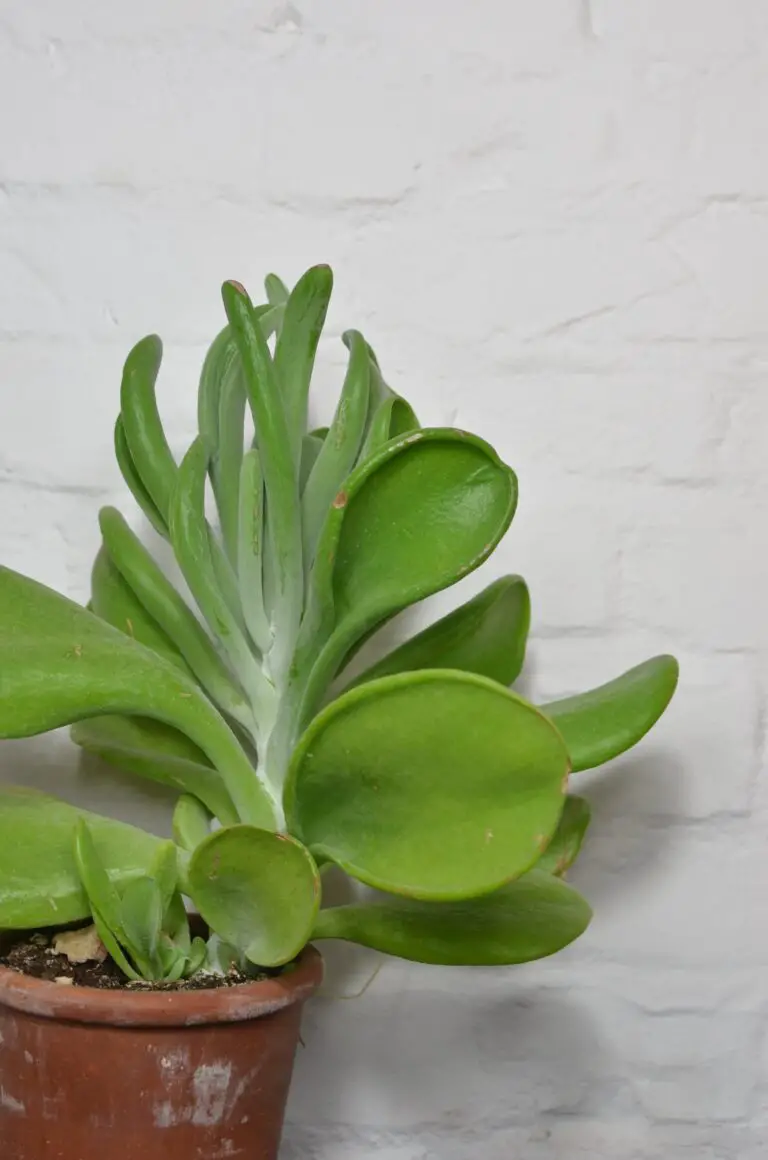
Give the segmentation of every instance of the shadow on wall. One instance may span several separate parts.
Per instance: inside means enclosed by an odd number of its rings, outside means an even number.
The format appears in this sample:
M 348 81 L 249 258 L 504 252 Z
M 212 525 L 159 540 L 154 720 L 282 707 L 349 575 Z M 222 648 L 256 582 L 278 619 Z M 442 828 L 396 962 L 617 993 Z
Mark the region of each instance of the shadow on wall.
M 432 972 L 436 988 L 429 990 L 426 975 L 419 980 L 420 985 L 369 992 L 361 1002 L 348 1004 L 318 999 L 307 1010 L 290 1106 L 286 1156 L 314 1154 L 301 1151 L 305 1132 L 324 1126 L 344 1125 L 353 1131 L 385 1126 L 387 1134 L 417 1133 L 419 1138 L 447 1136 L 459 1156 L 476 1156 L 483 1132 L 536 1122 L 543 1115 L 586 1115 L 596 1113 L 609 1085 L 612 1099 L 616 1098 L 615 1064 L 607 1047 L 599 1041 L 590 1013 L 581 1007 L 577 998 L 553 989 L 516 987 L 498 973 L 459 971 L 448 977 L 445 971 Z M 460 1152 L 462 1138 L 468 1150 Z

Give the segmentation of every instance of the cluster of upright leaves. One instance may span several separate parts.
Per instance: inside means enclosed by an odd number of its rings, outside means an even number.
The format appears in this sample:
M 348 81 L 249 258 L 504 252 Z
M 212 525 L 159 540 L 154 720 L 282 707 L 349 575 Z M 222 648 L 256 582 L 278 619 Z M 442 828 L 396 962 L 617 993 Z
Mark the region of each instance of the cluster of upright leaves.
M 179 910 L 181 892 L 190 896 L 214 933 L 205 966 L 233 957 L 270 967 L 290 961 L 310 938 L 346 938 L 404 957 L 443 963 L 514 963 L 551 954 L 579 935 L 590 919 L 589 906 L 561 877 L 578 853 L 590 818 L 586 801 L 567 792 L 568 774 L 603 763 L 635 744 L 659 718 L 674 691 L 678 670 L 672 657 L 657 657 L 590 693 L 537 708 L 509 690 L 523 666 L 530 615 L 529 591 L 520 576 L 504 576 L 352 680 L 343 673 L 363 643 L 395 614 L 467 576 L 487 558 L 510 525 L 517 502 L 517 478 L 484 440 L 455 429 L 421 428 L 410 405 L 387 386 L 373 350 L 357 330 L 343 334 L 349 357 L 339 403 L 327 428 L 308 429 L 308 398 L 315 356 L 331 293 L 331 272 L 323 266 L 308 270 L 291 292 L 273 275 L 266 280 L 267 303 L 255 306 L 237 282 L 222 287 L 227 323 L 208 351 L 198 390 L 198 434 L 178 463 L 162 429 L 155 392 L 162 352 L 159 338 L 147 337 L 132 350 L 125 364 L 114 447 L 124 478 L 153 529 L 169 543 L 198 611 L 191 608 L 117 510 L 101 511 L 102 546 L 93 568 L 91 613 L 7 569 L 0 577 L 0 735 L 24 736 L 72 722 L 75 742 L 127 771 L 172 786 L 180 795 L 172 847 L 93 815 L 75 825 L 63 803 L 13 792 L 0 801 L 0 835 L 22 817 L 36 827 L 37 849 L 54 847 L 49 877 L 13 844 L 0 846 L 0 925 L 38 925 L 92 914 L 122 969 L 150 978 L 180 977 L 204 964 Z M 382 893 L 376 903 L 321 909 L 320 871 L 329 864 Z M 208 522 L 209 487 L 219 519 Z M 339 677 L 346 689 L 333 700 L 329 691 Z M 110 851 L 105 828 L 121 839 Z
M 75 861 L 99 936 L 111 956 L 127 977 L 137 980 L 174 982 L 196 973 L 207 960 L 208 949 L 202 937 L 191 938 L 188 916 L 178 885 L 177 851 L 173 842 L 164 842 L 158 847 L 149 873 L 137 875 L 119 887 L 113 883 L 102 860 L 86 819 L 79 818 L 75 828 Z

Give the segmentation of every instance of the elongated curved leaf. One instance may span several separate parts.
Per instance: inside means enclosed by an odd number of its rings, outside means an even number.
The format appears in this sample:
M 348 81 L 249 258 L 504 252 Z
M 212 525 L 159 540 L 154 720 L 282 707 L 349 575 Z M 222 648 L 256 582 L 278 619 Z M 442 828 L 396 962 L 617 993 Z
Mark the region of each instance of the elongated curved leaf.
M 138 715 L 160 720 L 186 734 L 200 747 L 223 776 L 240 817 L 269 827 L 275 823 L 275 802 L 260 781 L 231 729 L 195 684 L 171 664 L 84 609 L 42 585 L 5 568 L 0 568 L 0 737 L 25 737 L 103 714 Z
M 543 958 L 560 950 L 580 936 L 589 924 L 592 912 L 588 904 L 573 888 L 538 870 L 534 870 L 487 896 L 458 902 L 427 903 L 395 898 L 371 905 L 350 905 L 322 910 L 317 917 L 312 939 L 341 939 L 361 944 L 384 953 L 419 962 L 443 965 L 512 965 Z
M 173 822 L 173 828 L 174 840 L 181 848 L 191 852 L 210 834 L 211 815 L 200 800 L 185 793 L 179 800 L 174 811 Z
M 5 786 L 0 789 L 0 929 L 27 929 L 64 924 L 90 917 L 89 902 L 81 883 L 74 855 L 75 828 L 79 819 L 86 819 L 100 857 L 112 880 L 122 882 L 148 871 L 161 840 L 137 828 L 78 809 L 51 796 L 29 789 Z
M 319 265 L 308 269 L 298 281 L 285 302 L 283 323 L 275 349 L 274 364 L 283 399 L 294 460 L 297 461 L 301 439 L 306 429 L 307 409 L 310 382 L 319 340 L 325 320 L 333 284 L 333 275 L 329 266 Z
M 91 575 L 91 610 L 100 618 L 165 658 L 191 676 L 191 671 L 176 646 L 145 608 L 112 561 L 106 549 L 103 545 L 96 556 Z
M 140 477 L 133 461 L 125 432 L 122 416 L 119 415 L 115 425 L 114 434 L 114 446 L 116 459 L 122 475 L 134 498 L 150 523 L 158 534 L 167 539 L 168 535 L 168 529 L 165 521 Z
M 242 457 L 238 521 L 238 581 L 241 605 L 246 625 L 251 638 L 263 654 L 267 653 L 271 644 L 272 632 L 266 612 L 264 589 L 264 483 L 260 457 L 257 449 L 252 448 Z
M 351 683 L 351 687 L 391 674 L 428 668 L 447 668 L 477 673 L 509 686 L 519 675 L 523 667 L 530 617 L 530 599 L 527 587 L 522 577 L 512 575 L 495 581 L 473 598 L 400 646 L 368 669 Z
M 265 485 L 268 511 L 267 536 L 278 597 L 276 612 L 276 638 L 280 651 L 273 659 L 272 667 L 278 677 L 283 677 L 292 653 L 301 617 L 303 596 L 303 571 L 297 462 L 292 441 L 292 430 L 286 418 L 285 402 L 281 395 L 281 381 L 247 293 L 239 284 L 228 282 L 222 288 L 222 299 L 237 343 L 245 374 L 246 387 L 256 430 L 256 438 Z
M 357 641 L 396 612 L 466 576 L 486 559 L 510 524 L 517 503 L 517 477 L 483 440 L 452 429 L 423 429 L 388 445 L 350 475 L 326 519 L 312 576 L 309 611 L 302 626 L 298 666 L 307 665 L 304 648 L 308 637 L 310 649 L 326 643 L 314 666 L 306 693 L 301 722 L 308 720 L 332 677 Z
M 221 573 L 214 567 L 214 546 L 204 512 L 204 501 L 207 458 L 202 441 L 198 436 L 184 457 L 178 473 L 178 485 L 174 491 L 169 508 L 169 525 L 175 554 L 191 592 L 215 635 L 229 656 L 242 684 L 261 707 L 269 703 L 271 691 L 255 660 L 238 617 L 232 612 L 231 604 L 236 604 L 239 612 L 239 595 L 232 596 L 229 603 L 226 598 L 226 588 L 221 582 Z M 229 569 L 227 561 L 222 559 L 222 568 Z
M 136 344 L 127 357 L 124 367 L 121 389 L 121 412 L 123 427 L 131 457 L 141 480 L 163 520 L 167 523 L 170 498 L 175 484 L 176 464 L 167 442 L 157 408 L 155 386 L 162 359 L 162 343 L 157 335 L 149 335 Z
M 556 830 L 547 848 L 536 863 L 536 870 L 541 870 L 558 877 L 564 874 L 577 859 L 590 822 L 591 814 L 589 803 L 583 798 L 576 795 L 570 795 L 566 797 L 562 813 Z
M 390 388 L 384 380 L 374 350 L 369 346 L 367 347 L 371 370 L 371 402 L 367 427 L 358 462 L 362 463 L 368 459 L 390 440 L 399 437 L 419 428 L 420 424 L 416 415 L 409 403 Z
M 99 512 L 99 522 L 105 549 L 114 565 L 152 619 L 156 621 L 178 649 L 199 682 L 223 710 L 247 726 L 250 718 L 250 710 L 245 698 L 219 656 L 211 640 L 191 610 L 118 511 L 107 506 Z
M 233 824 L 239 818 L 220 774 L 214 769 L 203 751 L 183 734 L 169 726 L 146 717 L 101 716 L 76 723 L 71 730 L 72 739 L 79 746 L 117 768 L 143 778 L 171 787 L 200 799 L 223 824 Z
M 560 735 L 537 710 L 496 683 L 475 675 L 446 670 L 428 670 L 380 679 L 348 692 L 321 712 L 302 737 L 292 758 L 285 795 L 289 827 L 319 858 L 335 862 L 355 878 L 385 891 L 430 900 L 467 898 L 489 892 L 529 870 L 549 840 L 559 819 L 568 760 Z
M 339 489 L 353 468 L 361 445 L 369 406 L 370 390 L 370 364 L 366 343 L 359 331 L 345 332 L 344 339 L 350 350 L 349 364 L 339 403 L 330 428 L 321 445 L 302 497 L 302 518 L 305 565 L 308 569 L 313 558 L 317 539 L 330 506 Z
M 273 306 L 285 305 L 290 295 L 290 291 L 283 281 L 276 275 L 272 273 L 266 276 L 264 284 L 269 303 Z
M 300 492 L 303 496 L 305 489 L 313 468 L 322 448 L 325 435 L 321 436 L 314 433 L 309 433 L 303 436 L 300 457 L 299 484 Z
M 566 743 L 574 773 L 601 765 L 631 748 L 651 729 L 667 707 L 677 686 L 679 667 L 675 657 L 661 654 L 633 668 L 615 680 L 582 694 L 543 705 L 542 710 L 556 725 Z
M 270 833 L 251 826 L 236 826 L 214 832 L 197 847 L 190 861 L 188 881 L 193 901 L 212 931 L 259 966 L 278 966 L 292 960 L 308 941 L 319 906 L 320 885 L 318 872 L 310 853 L 297 841 L 287 835 Z

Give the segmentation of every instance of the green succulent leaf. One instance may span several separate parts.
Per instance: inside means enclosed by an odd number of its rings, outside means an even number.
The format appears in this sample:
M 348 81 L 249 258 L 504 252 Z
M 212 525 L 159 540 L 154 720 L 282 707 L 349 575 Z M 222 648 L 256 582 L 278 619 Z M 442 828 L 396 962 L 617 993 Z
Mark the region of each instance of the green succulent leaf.
M 162 921 L 164 922 L 167 914 L 171 913 L 173 901 L 177 896 L 177 888 L 179 884 L 179 858 L 177 848 L 174 842 L 170 840 L 165 840 L 155 853 L 148 875 L 155 883 L 160 894 L 161 902 Z
M 308 659 L 302 646 L 309 637 L 308 653 L 324 644 L 310 676 L 302 713 L 302 724 L 308 720 L 337 670 L 357 641 L 397 612 L 466 576 L 486 559 L 510 524 L 517 502 L 517 479 L 483 440 L 451 429 L 423 429 L 388 445 L 349 477 L 342 492 L 335 498 L 319 544 L 297 663 L 303 669 Z
M 207 351 L 201 372 L 198 389 L 198 429 L 206 450 L 212 456 L 216 455 L 219 445 L 220 402 L 223 382 L 231 372 L 239 357 L 236 343 L 230 327 L 226 325 L 218 334 Z
M 191 671 L 176 646 L 148 612 L 112 561 L 106 549 L 103 545 L 96 556 L 91 577 L 91 610 L 100 618 L 165 658 L 191 676 Z
M 276 275 L 272 273 L 265 276 L 265 290 L 269 303 L 273 306 L 284 306 L 287 302 L 290 295 L 290 291 L 283 281 Z
M 523 668 L 530 617 L 530 599 L 527 586 L 521 576 L 511 575 L 496 580 L 474 597 L 394 650 L 363 673 L 352 683 L 353 687 L 383 676 L 429 668 L 446 668 L 476 673 L 508 686 L 516 680 Z
M 303 496 L 313 468 L 323 446 L 325 436 L 314 433 L 308 433 L 303 436 L 300 457 L 299 484 L 300 494 Z
M 174 811 L 173 820 L 173 829 L 174 839 L 179 847 L 191 852 L 209 836 L 212 816 L 200 800 L 192 795 L 184 794 L 179 799 Z
M 165 521 L 141 479 L 138 473 L 129 448 L 122 416 L 119 415 L 115 425 L 114 434 L 114 446 L 116 459 L 122 475 L 134 498 L 142 511 L 156 532 L 164 538 L 168 539 L 168 529 Z
M 281 387 L 294 461 L 297 462 L 301 439 L 306 429 L 307 411 L 310 382 L 318 344 L 324 323 L 332 290 L 333 278 L 330 268 L 324 264 L 308 269 L 298 281 L 286 301 L 282 328 L 276 344 L 274 363 L 278 381 Z
M 276 803 L 255 774 L 250 761 L 227 724 L 195 684 L 170 663 L 56 592 L 7 568 L 0 568 L 0 737 L 26 737 L 103 714 L 147 716 L 174 727 L 194 741 L 222 775 L 240 818 L 268 826 L 274 825 Z
M 233 803 L 219 772 L 214 768 L 202 750 L 178 730 L 150 718 L 106 715 L 75 723 L 71 729 L 72 740 L 83 749 L 121 770 L 195 796 L 224 824 L 232 824 L 239 819 Z
M 576 795 L 568 795 L 565 800 L 562 813 L 556 830 L 548 846 L 536 864 L 536 869 L 560 877 L 570 868 L 577 858 L 590 822 L 591 812 L 589 804 L 585 799 Z
M 263 654 L 267 653 L 272 642 L 272 632 L 266 612 L 263 569 L 264 565 L 264 482 L 260 456 L 257 449 L 253 448 L 246 453 L 242 461 L 239 499 L 238 532 L 238 579 L 241 604 L 246 625 L 252 640 Z
M 120 905 L 120 913 L 124 942 L 136 964 L 146 978 L 164 974 L 155 964 L 159 949 L 163 918 L 163 901 L 157 883 L 148 876 L 142 876 L 127 883 L 123 890 Z
M 318 536 L 334 498 L 354 466 L 364 433 L 370 398 L 370 364 L 366 343 L 359 331 L 349 331 L 342 337 L 350 352 L 349 364 L 339 403 L 330 428 L 321 445 L 302 496 L 302 523 L 304 538 L 304 562 L 308 570 L 314 555 Z
M 408 402 L 389 387 L 384 380 L 374 350 L 369 346 L 367 347 L 371 370 L 371 401 L 367 428 L 358 462 L 363 463 L 383 447 L 388 441 L 418 429 L 420 425 L 417 416 Z
M 396 898 L 369 905 L 357 904 L 322 910 L 317 917 L 312 939 L 345 939 L 407 960 L 442 965 L 469 965 L 492 966 L 518 964 L 540 959 L 559 951 L 580 936 L 588 925 L 592 914 L 589 905 L 573 888 L 539 870 L 534 870 L 489 895 L 457 902 L 428 903 Z
M 184 457 L 178 473 L 178 485 L 172 496 L 169 515 L 171 538 L 176 556 L 191 592 L 216 637 L 228 655 L 242 685 L 250 694 L 259 711 L 265 715 L 270 711 L 273 691 L 256 662 L 245 635 L 245 628 L 240 617 L 232 612 L 233 605 L 240 612 L 239 595 L 236 591 L 234 577 L 225 558 L 220 559 L 220 568 L 215 568 L 215 557 L 221 550 L 213 538 L 204 513 L 204 505 L 207 456 L 201 439 L 197 437 Z M 228 584 L 222 582 L 224 572 L 231 579 L 233 591 L 227 600 Z
M 162 343 L 158 336 L 150 335 L 134 346 L 125 362 L 121 388 L 121 412 L 123 427 L 131 457 L 142 482 L 164 522 L 168 522 L 168 508 L 175 483 L 177 467 L 167 442 L 157 408 L 155 386 L 162 359 Z
M 320 895 L 319 874 L 310 853 L 297 841 L 288 835 L 271 833 L 249 826 L 242 825 L 220 830 L 210 835 L 193 853 L 189 868 L 189 885 L 192 898 L 201 915 L 215 933 L 257 965 L 278 966 L 292 960 L 308 941 L 316 917 Z
M 112 507 L 104 507 L 98 515 L 106 552 L 114 565 L 146 611 L 178 649 L 192 672 L 214 701 L 227 713 L 247 728 L 251 725 L 251 712 L 246 700 L 201 624 L 119 512 Z
M 558 733 L 540 712 L 498 684 L 478 676 L 446 670 L 429 670 L 379 679 L 347 693 L 323 710 L 303 735 L 293 755 L 285 795 L 289 828 L 310 848 L 316 858 L 334 862 L 352 876 L 381 890 L 427 900 L 453 900 L 488 893 L 530 869 L 550 839 L 560 816 L 568 757 Z
M 303 575 L 298 477 L 291 432 L 281 391 L 281 382 L 249 297 L 239 284 L 228 282 L 222 287 L 222 299 L 242 358 L 249 401 L 253 415 L 269 514 L 267 537 L 278 596 L 276 615 L 277 641 L 281 651 L 274 659 L 273 667 L 279 680 L 285 675 L 300 623 L 303 599 Z M 288 308 L 286 308 L 286 323 L 281 335 L 281 341 L 288 325 Z
M 187 961 L 185 969 L 183 973 L 185 977 L 192 977 L 205 965 L 208 954 L 208 948 L 205 940 L 196 936 L 187 955 Z
M 585 693 L 543 705 L 541 709 L 556 725 L 567 746 L 574 772 L 596 767 L 621 754 L 636 744 L 653 726 L 668 706 L 677 686 L 679 667 L 675 657 L 661 654 L 635 667 L 618 678 Z
M 65 924 L 87 918 L 91 913 L 76 863 L 73 842 L 74 829 L 80 818 L 87 821 L 100 859 L 114 882 L 123 882 L 147 871 L 161 840 L 131 826 L 78 809 L 51 796 L 29 789 L 7 786 L 0 789 L 0 929 L 28 929 Z

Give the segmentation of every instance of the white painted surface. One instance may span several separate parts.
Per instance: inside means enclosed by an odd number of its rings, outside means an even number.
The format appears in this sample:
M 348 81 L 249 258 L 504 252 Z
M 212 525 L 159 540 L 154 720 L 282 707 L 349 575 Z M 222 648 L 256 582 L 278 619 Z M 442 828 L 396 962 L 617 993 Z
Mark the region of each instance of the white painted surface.
M 221 323 L 218 283 L 231 275 L 253 284 L 271 267 L 291 278 L 312 261 L 330 260 L 338 278 L 320 385 L 339 383 L 342 327 L 357 324 L 371 337 L 391 378 L 429 423 L 459 422 L 491 438 L 521 475 L 521 511 L 505 545 L 465 592 L 506 568 L 522 571 L 532 583 L 535 616 L 532 691 L 548 695 L 594 683 L 662 648 L 678 652 L 684 668 L 679 698 L 652 740 L 589 785 L 595 812 L 593 840 L 576 878 L 596 906 L 595 926 L 575 948 L 549 963 L 510 972 L 442 971 L 388 963 L 361 1000 L 317 1002 L 307 1016 L 284 1151 L 287 1160 L 468 1160 L 668 1160 L 763 1160 L 768 1140 L 768 923 L 764 747 L 768 497 L 768 8 L 759 0 L 549 0 L 441 0 L 385 4 L 364 0 L 175 0 L 96 4 L 80 0 L 0 0 L 0 513 L 5 561 L 84 599 L 100 503 L 126 500 L 110 450 L 122 359 L 133 340 L 157 329 L 168 343 L 161 406 L 179 445 L 193 430 L 195 381 L 204 345 Z M 61 737 L 5 746 L 1 776 L 30 781 L 132 817 L 166 823 L 163 801 L 83 769 Z M 374 959 L 333 956 L 332 993 L 359 988 Z

